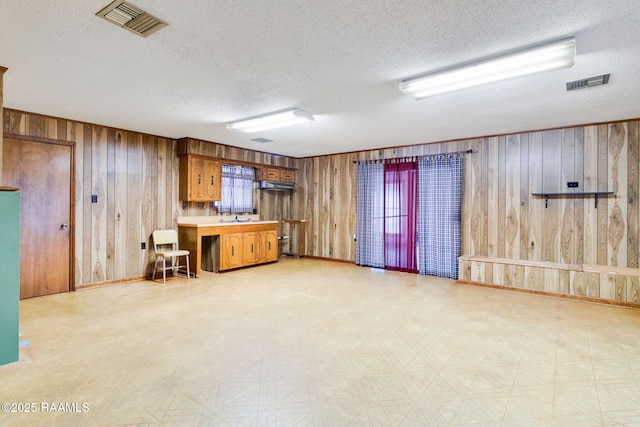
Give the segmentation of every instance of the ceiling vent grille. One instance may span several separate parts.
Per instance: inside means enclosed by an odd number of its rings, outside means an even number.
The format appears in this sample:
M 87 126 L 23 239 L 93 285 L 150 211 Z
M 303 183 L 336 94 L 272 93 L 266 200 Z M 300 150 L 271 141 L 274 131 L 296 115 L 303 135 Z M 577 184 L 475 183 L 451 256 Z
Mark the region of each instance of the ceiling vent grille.
M 578 80 L 566 83 L 567 92 L 568 91 L 601 85 L 607 84 L 609 80 L 610 74 L 606 74 L 604 75 L 596 76 L 580 80 Z
M 96 15 L 106 20 L 143 37 L 146 37 L 155 32 L 168 25 L 168 24 L 140 9 L 122 0 L 116 0 L 99 11 Z
M 251 139 L 251 141 L 262 143 L 272 142 L 274 141 L 266 138 L 253 138 L 255 139 Z

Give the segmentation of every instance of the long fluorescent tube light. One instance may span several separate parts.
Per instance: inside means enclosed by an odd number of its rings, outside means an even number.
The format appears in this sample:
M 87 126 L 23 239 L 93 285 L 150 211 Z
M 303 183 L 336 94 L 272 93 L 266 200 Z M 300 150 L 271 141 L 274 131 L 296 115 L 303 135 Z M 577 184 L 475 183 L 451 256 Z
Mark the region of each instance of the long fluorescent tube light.
M 246 132 L 256 132 L 287 126 L 314 121 L 315 119 L 313 115 L 300 109 L 295 108 L 288 110 L 254 117 L 233 122 L 227 124 L 228 129 Z
M 573 67 L 575 60 L 576 43 L 573 36 L 565 39 L 486 59 L 441 71 L 402 81 L 399 87 L 403 92 L 418 99 L 492 82 L 554 69 Z

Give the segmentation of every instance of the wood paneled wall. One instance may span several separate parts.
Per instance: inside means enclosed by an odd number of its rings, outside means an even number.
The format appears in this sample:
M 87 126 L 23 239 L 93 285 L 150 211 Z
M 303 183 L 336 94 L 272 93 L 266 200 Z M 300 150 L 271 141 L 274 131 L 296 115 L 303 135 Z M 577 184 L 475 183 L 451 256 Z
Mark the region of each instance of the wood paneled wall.
M 462 255 L 475 256 L 472 275 L 470 260 L 461 264 L 461 279 L 494 284 L 544 290 L 549 292 L 640 303 L 637 269 L 640 263 L 640 213 L 638 195 L 640 184 L 639 121 L 628 121 L 406 147 L 301 159 L 296 163 L 302 184 L 294 199 L 294 216 L 308 220 L 307 255 L 354 261 L 354 249 L 356 185 L 354 160 L 418 156 L 426 154 L 474 150 L 464 158 L 464 175 Z M 550 198 L 546 209 L 544 197 L 531 196 L 531 192 L 568 192 L 567 181 L 578 181 L 579 187 L 575 191 L 614 191 L 615 195 L 599 198 L 597 210 L 593 197 L 568 197 Z M 618 267 L 610 271 L 597 272 L 604 267 Z
M 74 275 L 76 288 L 97 283 L 123 280 L 149 275 L 152 267 L 151 232 L 156 229 L 177 228 L 177 217 L 183 216 L 216 214 L 215 210 L 205 204 L 184 204 L 178 201 L 178 160 L 175 140 L 166 138 L 14 110 L 5 109 L 3 113 L 3 128 L 6 135 L 17 135 L 50 140 L 69 141 L 75 145 L 75 234 Z M 202 141 L 193 141 L 193 152 L 223 158 L 290 167 L 296 163 L 293 159 Z M 263 219 L 279 219 L 290 215 L 291 193 L 270 193 L 257 191 L 255 204 Z M 97 195 L 97 203 L 91 203 L 91 195 Z M 140 249 L 143 242 L 147 245 L 145 250 Z

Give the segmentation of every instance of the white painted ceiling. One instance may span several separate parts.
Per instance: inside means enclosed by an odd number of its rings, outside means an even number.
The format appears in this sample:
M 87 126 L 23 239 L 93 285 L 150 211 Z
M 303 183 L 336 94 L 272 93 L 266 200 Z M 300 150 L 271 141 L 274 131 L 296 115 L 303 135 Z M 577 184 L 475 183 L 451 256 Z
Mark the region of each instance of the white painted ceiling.
M 0 65 L 10 68 L 4 78 L 4 103 L 6 107 L 174 138 L 188 136 L 245 148 L 299 157 L 422 143 L 640 117 L 640 1 L 636 0 L 274 0 L 188 0 L 129 0 L 170 25 L 145 39 L 94 16 L 111 0 L 66 0 L 46 1 L 2 0 L 0 7 Z M 405 78 L 506 51 L 574 35 L 578 46 L 575 67 L 501 82 L 416 101 L 400 92 L 397 84 Z M 226 130 L 226 122 L 295 106 L 317 116 L 314 123 L 251 134 Z M 565 82 L 611 72 L 609 85 L 567 92 Z M 274 140 L 263 145 L 249 140 L 258 136 Z

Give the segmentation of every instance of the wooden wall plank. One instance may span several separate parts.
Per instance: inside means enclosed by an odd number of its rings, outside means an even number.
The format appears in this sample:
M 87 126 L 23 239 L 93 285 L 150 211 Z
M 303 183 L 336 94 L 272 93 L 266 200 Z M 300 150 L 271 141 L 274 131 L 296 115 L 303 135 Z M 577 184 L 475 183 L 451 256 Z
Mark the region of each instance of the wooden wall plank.
M 589 126 L 584 128 L 584 170 L 583 174 L 584 186 L 585 191 L 597 191 L 598 187 L 598 126 Z M 583 231 L 583 262 L 589 264 L 596 264 L 598 257 L 598 213 L 593 200 L 590 198 L 583 201 L 584 210 Z
M 83 180 L 84 186 L 82 192 L 86 207 L 81 217 L 75 218 L 78 222 L 82 217 L 82 226 L 85 237 L 83 241 L 82 253 L 75 255 L 82 258 L 82 283 L 84 284 L 93 282 L 91 270 L 92 266 L 92 240 L 94 239 L 92 225 L 92 206 L 91 202 L 92 188 L 92 158 L 93 154 L 92 139 L 93 130 L 91 125 L 84 125 L 83 140 Z
M 76 288 L 84 283 L 83 268 L 83 251 L 85 240 L 91 236 L 85 235 L 84 228 L 85 197 L 84 188 L 85 183 L 84 170 L 84 160 L 85 156 L 84 149 L 84 126 L 80 124 L 76 124 L 73 128 L 74 130 L 72 135 L 75 148 L 75 206 L 75 219 L 74 238 L 75 242 L 74 253 L 74 284 Z
M 543 131 L 543 162 L 542 166 L 543 182 L 543 187 L 545 192 L 559 192 L 561 188 L 561 132 L 558 130 Z M 557 199 L 550 199 L 547 207 L 544 211 L 543 222 L 542 261 L 554 261 L 559 259 L 559 235 L 561 208 L 562 201 Z
M 559 203 L 562 214 L 560 226 L 560 249 L 561 261 L 565 263 L 575 263 L 575 232 L 574 228 L 576 220 L 574 207 L 575 199 L 571 197 L 559 199 Z M 558 191 L 576 192 L 568 188 L 567 182 L 576 181 L 575 162 L 575 147 L 574 128 L 563 129 L 561 136 L 561 161 L 560 170 L 561 176 L 558 185 Z
M 488 164 L 486 190 L 488 211 L 498 213 L 501 207 L 499 203 L 500 175 L 500 147 L 498 138 L 490 138 L 487 149 Z M 493 237 L 488 241 L 487 252 L 487 256 L 492 257 L 504 257 L 504 243 L 501 248 L 502 252 L 500 252 L 499 245 L 500 240 L 499 233 L 500 226 L 499 221 L 500 214 L 495 214 L 487 216 L 487 234 Z M 501 159 L 504 160 L 504 155 Z
M 521 215 L 520 190 L 520 154 L 521 150 L 520 143 L 520 135 L 511 135 L 506 138 L 506 153 L 505 160 L 506 178 L 505 183 L 506 187 L 505 204 L 502 209 L 506 216 L 504 231 L 506 250 L 506 257 L 513 259 L 520 259 L 520 226 L 519 222 Z
M 640 180 L 640 142 L 639 121 L 633 121 L 628 124 L 627 174 L 627 201 L 627 267 L 640 268 L 640 202 L 639 198 Z M 623 157 L 620 161 L 624 161 Z
M 574 232 L 573 236 L 574 244 L 574 263 L 579 264 L 584 263 L 584 211 L 585 199 L 582 197 L 577 197 L 573 200 L 574 206 Z M 575 146 L 574 153 L 574 177 L 578 184 L 578 191 L 584 191 L 584 127 L 579 127 L 574 129 Z
M 506 255 L 506 240 L 505 236 L 506 220 L 507 215 L 506 210 L 506 194 L 507 190 L 506 175 L 506 137 L 502 136 L 497 138 L 491 138 L 498 146 L 498 183 L 497 193 L 498 203 L 493 215 L 489 215 L 490 210 L 487 206 L 487 217 L 492 216 L 497 216 L 497 246 L 498 257 L 504 258 Z M 482 185 L 485 189 L 489 183 Z
M 529 134 L 520 134 L 520 163 L 519 167 L 520 177 L 520 204 L 519 237 L 520 247 L 519 251 L 520 259 L 528 259 L 529 253 L 529 218 L 530 204 L 529 167 Z
M 115 277 L 115 263 L 116 259 L 115 252 L 115 226 L 116 222 L 115 189 L 115 166 L 116 157 L 115 153 L 116 149 L 116 133 L 115 129 L 107 129 L 107 153 L 106 157 L 107 167 L 106 194 L 106 222 L 107 220 L 106 239 L 106 280 L 113 280 Z
M 142 241 L 141 220 L 142 209 L 141 205 L 142 193 L 142 179 L 141 175 L 142 165 L 142 156 L 141 135 L 132 133 L 127 133 L 127 178 L 128 182 L 127 197 L 127 231 L 126 235 L 127 239 L 127 277 L 134 277 L 143 273 L 142 266 L 142 253 L 140 245 Z
M 114 270 L 114 279 L 119 280 L 128 277 L 127 262 L 129 250 L 128 243 L 128 172 L 128 138 L 127 133 L 117 130 L 115 137 L 115 151 L 114 204 L 115 208 L 114 229 L 114 254 L 118 255 L 115 261 Z M 122 254 L 128 254 L 123 257 Z
M 482 159 L 483 153 L 481 140 L 473 140 L 473 147 L 474 155 L 470 156 L 472 189 L 471 200 L 470 225 L 471 243 L 471 252 L 475 255 L 487 255 L 487 247 L 482 245 L 485 241 L 486 223 L 486 204 L 484 203 L 483 188 Z M 484 156 L 487 156 L 486 151 Z
M 543 245 L 543 218 L 545 213 L 544 200 L 539 197 L 535 197 L 530 196 L 529 212 L 528 213 L 529 218 L 528 249 L 528 259 L 538 261 L 543 259 L 542 251 Z M 543 186 L 543 157 L 542 132 L 534 132 L 529 135 L 529 152 L 528 156 L 529 160 L 529 194 L 544 191 Z
M 608 208 L 609 204 L 608 199 L 604 197 L 599 200 L 597 212 L 597 263 L 601 265 L 606 265 L 608 261 Z M 609 192 L 608 173 L 608 125 L 598 125 L 598 154 L 597 177 L 597 191 Z
M 627 141 L 627 129 L 625 123 L 616 123 L 609 126 L 609 139 L 608 144 L 609 148 L 608 177 L 611 188 L 615 193 L 609 203 L 609 208 L 608 215 L 609 219 L 608 234 L 608 244 L 609 264 L 615 266 L 626 266 L 626 251 L 627 247 L 626 228 L 626 210 L 621 207 L 627 203 L 627 162 L 626 162 L 628 146 Z
M 92 195 L 97 196 L 97 202 L 92 201 L 91 222 L 92 243 L 91 262 L 91 282 L 101 282 L 106 280 L 107 238 L 107 222 L 106 201 L 107 193 L 106 189 L 107 181 L 107 128 L 100 126 L 93 126 L 92 143 L 92 175 L 91 177 Z
M 157 162 L 158 154 L 157 138 L 149 135 L 142 135 L 141 141 L 142 147 L 142 157 L 141 172 L 142 180 L 141 197 L 142 201 L 141 208 L 141 229 L 140 242 L 146 242 L 146 249 L 141 251 L 142 264 L 141 269 L 144 276 L 151 276 L 153 266 L 152 261 L 153 254 L 151 250 L 152 239 L 151 236 L 154 230 L 159 228 L 157 224 L 157 204 L 153 202 L 157 189 L 157 184 L 158 166 Z

